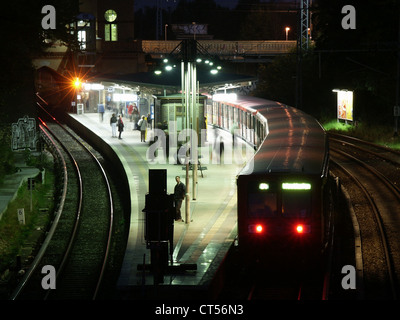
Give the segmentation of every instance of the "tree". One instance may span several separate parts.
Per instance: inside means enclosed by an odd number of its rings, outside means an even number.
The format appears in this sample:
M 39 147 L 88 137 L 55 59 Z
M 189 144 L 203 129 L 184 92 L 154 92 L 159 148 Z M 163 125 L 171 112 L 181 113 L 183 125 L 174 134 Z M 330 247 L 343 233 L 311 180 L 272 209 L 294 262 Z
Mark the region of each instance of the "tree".
M 314 2 L 312 10 L 313 24 L 313 39 L 316 45 L 303 54 L 302 68 L 303 80 L 303 109 L 308 112 L 318 117 L 325 116 L 335 116 L 336 95 L 332 93 L 332 89 L 346 89 L 354 91 L 354 115 L 356 120 L 368 123 L 385 123 L 391 125 L 393 121 L 393 108 L 395 104 L 399 40 L 399 24 L 400 2 L 392 0 L 382 0 L 377 8 L 376 2 L 369 0 L 347 0 L 327 1 L 322 0 Z M 260 82 L 258 93 L 273 99 L 292 105 L 294 100 L 294 83 L 296 75 L 295 64 L 296 53 L 284 57 L 276 58 L 272 64 L 262 67 L 260 74 Z M 349 4 L 356 8 L 356 29 L 343 29 L 341 23 L 345 16 L 342 12 L 342 7 Z
M 316 51 L 320 51 L 322 76 L 322 81 L 331 82 L 331 88 L 346 88 L 355 91 L 355 116 L 367 122 L 386 122 L 391 121 L 392 109 L 395 102 L 395 93 L 398 41 L 400 4 L 396 0 L 383 0 L 379 2 L 379 8 L 376 1 L 368 0 L 340 0 L 336 1 L 317 1 L 313 16 L 315 29 L 314 38 L 316 45 Z M 351 5 L 355 8 L 356 16 L 356 29 L 342 29 L 341 22 L 345 15 L 341 12 L 344 5 Z
M 2 121 L 11 122 L 25 114 L 34 114 L 34 104 L 33 100 L 34 88 L 34 70 L 32 64 L 32 59 L 36 56 L 40 56 L 46 48 L 50 47 L 55 40 L 60 40 L 72 46 L 76 43 L 73 35 L 69 34 L 66 25 L 74 21 L 75 17 L 78 12 L 78 1 L 62 0 L 47 1 L 43 0 L 35 1 L 13 0 L 7 6 L 6 14 L 1 18 L 1 40 L 3 44 L 0 53 L 1 68 L 3 76 L 0 79 L 0 114 Z M 52 4 L 56 9 L 56 29 L 43 30 L 41 23 L 44 16 L 41 11 L 45 4 Z
M 36 116 L 34 96 L 34 69 L 32 65 L 32 58 L 41 55 L 45 49 L 52 45 L 52 41 L 58 39 L 73 46 L 72 35 L 67 32 L 66 25 L 73 21 L 78 11 L 78 1 L 62 0 L 47 1 L 43 0 L 28 1 L 22 0 L 14 0 L 7 3 L 3 12 L 0 22 L 0 38 L 2 42 L 0 53 L 0 65 L 2 74 L 0 78 L 0 141 L 2 146 L 0 156 L 0 172 L 6 173 L 10 171 L 9 161 L 12 156 L 10 136 L 11 124 L 24 115 L 32 117 Z M 49 4 L 56 8 L 56 29 L 43 30 L 41 23 L 44 16 L 41 11 L 43 6 Z

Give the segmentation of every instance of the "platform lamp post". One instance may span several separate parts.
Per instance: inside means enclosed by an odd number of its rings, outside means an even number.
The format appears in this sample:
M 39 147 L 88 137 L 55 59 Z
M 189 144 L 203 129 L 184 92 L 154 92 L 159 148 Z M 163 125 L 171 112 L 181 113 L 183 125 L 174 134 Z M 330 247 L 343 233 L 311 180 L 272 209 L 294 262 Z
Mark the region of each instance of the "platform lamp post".
M 193 138 L 192 134 L 195 127 L 194 121 L 195 117 L 194 113 L 196 105 L 197 85 L 197 70 L 196 68 L 197 42 L 193 39 L 182 40 L 181 47 L 182 52 L 181 69 L 182 102 L 185 110 L 185 127 L 190 133 L 190 140 L 192 144 L 191 153 L 193 176 L 192 184 L 193 192 L 193 199 L 196 200 L 197 169 L 197 145 L 193 145 Z M 187 193 L 185 199 L 185 223 L 190 224 L 190 200 L 189 196 L 190 192 L 189 171 L 190 167 L 189 160 L 186 156 L 186 182 Z
M 194 145 L 193 141 L 198 142 L 197 131 L 198 122 L 196 117 L 197 113 L 197 96 L 198 92 L 197 87 L 198 85 L 196 64 L 201 62 L 200 56 L 205 57 L 210 56 L 205 48 L 204 48 L 194 39 L 185 39 L 168 55 L 172 56 L 175 55 L 181 57 L 181 102 L 184 109 L 184 115 L 182 121 L 184 125 L 184 129 L 189 130 L 191 145 L 191 162 L 193 173 L 193 182 L 192 186 L 193 192 L 193 200 L 196 200 L 197 170 L 198 168 L 198 144 Z M 185 201 L 185 223 L 190 224 L 190 200 L 189 196 L 190 192 L 189 172 L 190 166 L 186 150 L 185 156 L 186 162 L 186 178 L 185 182 L 187 190 Z M 207 59 L 205 62 L 211 70 L 210 73 L 216 75 L 221 68 L 221 66 L 216 66 Z M 154 70 L 157 75 L 161 74 L 162 70 Z M 196 133 L 196 137 L 192 137 L 194 130 Z M 164 62 L 168 62 L 168 59 L 164 59 Z M 170 65 L 168 69 L 172 69 Z

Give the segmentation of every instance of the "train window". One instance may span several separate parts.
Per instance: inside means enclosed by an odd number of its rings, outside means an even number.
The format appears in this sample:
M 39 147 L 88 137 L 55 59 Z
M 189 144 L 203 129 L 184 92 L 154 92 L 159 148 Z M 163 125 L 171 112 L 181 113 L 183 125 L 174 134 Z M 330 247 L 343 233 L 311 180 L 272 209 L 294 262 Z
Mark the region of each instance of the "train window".
M 277 214 L 277 194 L 268 192 L 260 192 L 258 193 L 252 193 L 248 194 L 248 213 L 250 217 L 275 217 Z
M 283 190 L 285 191 L 282 194 L 282 215 L 285 217 L 290 217 L 302 218 L 309 217 L 311 213 L 311 196 L 310 192 L 306 191 Z

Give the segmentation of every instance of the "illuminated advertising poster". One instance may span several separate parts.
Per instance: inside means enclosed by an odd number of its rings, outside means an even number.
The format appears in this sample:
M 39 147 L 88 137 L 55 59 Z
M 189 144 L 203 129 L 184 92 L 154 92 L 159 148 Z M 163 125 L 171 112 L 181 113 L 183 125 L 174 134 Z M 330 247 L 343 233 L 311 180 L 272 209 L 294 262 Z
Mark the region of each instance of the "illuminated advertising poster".
M 353 92 L 351 91 L 337 91 L 338 97 L 337 108 L 338 106 L 338 119 L 353 121 Z

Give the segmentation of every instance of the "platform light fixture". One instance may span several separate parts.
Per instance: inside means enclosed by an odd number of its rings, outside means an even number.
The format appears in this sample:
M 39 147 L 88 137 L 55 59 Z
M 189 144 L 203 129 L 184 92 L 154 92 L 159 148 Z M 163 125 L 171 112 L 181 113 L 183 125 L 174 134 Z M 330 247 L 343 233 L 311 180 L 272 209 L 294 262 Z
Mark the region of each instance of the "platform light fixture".
M 76 79 L 75 77 L 73 84 L 76 89 L 80 88 L 82 84 L 82 81 L 77 77 Z

